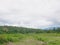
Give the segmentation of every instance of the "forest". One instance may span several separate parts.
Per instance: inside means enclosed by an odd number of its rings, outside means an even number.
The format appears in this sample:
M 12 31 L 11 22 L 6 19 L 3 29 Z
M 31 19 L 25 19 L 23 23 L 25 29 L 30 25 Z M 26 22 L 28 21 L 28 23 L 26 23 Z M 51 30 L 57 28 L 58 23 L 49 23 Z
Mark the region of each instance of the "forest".
M 0 34 L 5 33 L 9 33 L 7 34 L 12 33 L 23 33 L 21 34 L 30 33 L 60 33 L 60 28 L 58 26 L 57 28 L 53 27 L 52 29 L 40 29 L 28 28 L 22 27 L 10 26 L 0 26 Z

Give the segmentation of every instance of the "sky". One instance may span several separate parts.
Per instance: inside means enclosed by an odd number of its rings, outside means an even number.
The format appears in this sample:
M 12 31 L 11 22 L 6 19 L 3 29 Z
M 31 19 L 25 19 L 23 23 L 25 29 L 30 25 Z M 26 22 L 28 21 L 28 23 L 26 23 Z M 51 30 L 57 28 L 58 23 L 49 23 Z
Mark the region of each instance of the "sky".
M 32 28 L 45 28 L 51 26 L 57 26 L 55 27 L 60 26 L 60 0 L 0 0 L 0 25 L 4 25 L 15 26 L 27 27 Z

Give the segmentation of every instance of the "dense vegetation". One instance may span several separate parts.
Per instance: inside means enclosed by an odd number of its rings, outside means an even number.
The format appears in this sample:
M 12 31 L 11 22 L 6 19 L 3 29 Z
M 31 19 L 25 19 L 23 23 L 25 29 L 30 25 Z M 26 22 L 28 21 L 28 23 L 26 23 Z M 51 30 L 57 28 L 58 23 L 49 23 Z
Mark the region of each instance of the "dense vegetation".
M 3 45 L 10 45 L 6 43 L 8 43 L 11 42 L 16 44 L 13 44 L 13 45 L 60 45 L 60 34 L 57 33 L 50 33 L 48 34 L 48 33 L 39 33 L 39 34 L 36 34 L 36 33 L 34 34 L 33 32 L 32 34 L 19 34 L 19 33 L 18 34 L 0 34 L 0 45 L 4 44 Z M 15 42 L 19 42 L 19 44 Z M 12 45 L 12 44 L 11 45 Z
M 39 29 L 35 29 L 29 28 L 19 27 L 7 26 L 0 26 L 0 34 L 7 33 L 24 33 L 22 34 L 29 33 L 60 33 L 60 28 L 55 28 L 46 30 L 45 28 L 45 30 Z
M 18 42 L 19 40 L 19 44 L 15 44 L 17 45 L 60 45 L 60 28 L 54 28 L 45 30 L 47 29 L 35 29 L 22 27 L 8 26 L 0 26 L 0 45 L 9 45 L 6 43 L 13 42 Z M 28 40 L 28 42 L 26 41 L 24 40 Z M 31 41 L 31 39 L 32 39 L 32 40 Z M 39 42 L 39 43 L 38 44 L 38 42 Z M 23 44 L 20 44 L 21 43 Z M 29 44 L 29 43 L 30 43 L 31 44 Z M 41 44 L 42 43 L 44 44 Z

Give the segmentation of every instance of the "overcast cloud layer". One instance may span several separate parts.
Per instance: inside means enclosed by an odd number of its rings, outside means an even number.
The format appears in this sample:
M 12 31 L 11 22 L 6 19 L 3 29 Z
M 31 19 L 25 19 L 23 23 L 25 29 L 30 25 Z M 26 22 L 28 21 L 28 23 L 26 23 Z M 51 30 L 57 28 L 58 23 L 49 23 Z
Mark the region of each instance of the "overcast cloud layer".
M 60 26 L 60 0 L 0 0 L 0 25 L 7 25 L 20 26 L 26 27 L 37 28 L 43 28 L 41 27 L 45 28 L 43 27 L 54 26 Z

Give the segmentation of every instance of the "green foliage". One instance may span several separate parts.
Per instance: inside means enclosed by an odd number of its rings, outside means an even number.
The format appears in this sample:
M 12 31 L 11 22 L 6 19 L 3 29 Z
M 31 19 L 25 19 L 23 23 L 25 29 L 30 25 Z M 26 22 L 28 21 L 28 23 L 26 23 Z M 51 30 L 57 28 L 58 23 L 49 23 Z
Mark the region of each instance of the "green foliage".
M 34 29 L 30 28 L 19 27 L 7 26 L 0 26 L 0 34 L 6 33 L 10 34 L 10 33 L 14 34 L 12 33 L 20 33 L 24 34 L 29 33 L 60 33 L 60 28 L 55 28 L 47 30 L 38 29 Z
M 21 34 L 0 34 L 0 44 L 3 43 L 11 42 L 15 42 L 20 40 L 23 39 L 23 35 Z
M 7 26 L 0 26 L 0 34 L 6 33 L 10 34 L 11 33 L 24 33 L 22 34 L 31 33 L 42 33 L 44 31 L 40 29 L 35 29 L 29 28 L 19 27 Z
M 44 42 L 48 45 L 59 45 L 60 43 L 60 28 L 55 28 L 47 30 L 37 29 L 28 28 L 20 27 L 6 26 L 0 26 L 0 44 L 2 45 L 3 43 L 14 42 L 26 39 L 30 38 L 28 39 L 32 39 Z
M 40 33 L 38 34 L 34 33 L 30 34 L 32 33 L 28 34 L 23 34 L 17 33 L 19 34 L 0 34 L 0 44 L 11 42 L 15 42 L 19 41 L 23 43 L 22 40 L 30 39 L 28 40 L 32 39 L 33 40 L 41 41 L 45 43 L 47 44 L 45 45 L 59 45 L 60 43 L 60 34 L 58 33 Z

